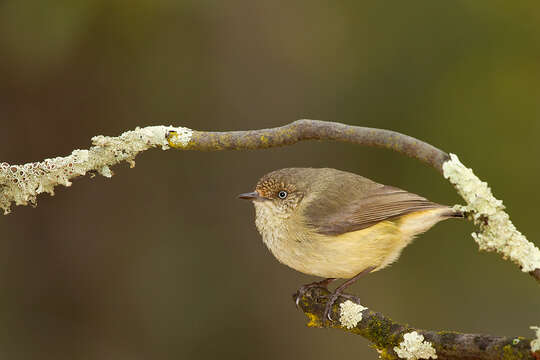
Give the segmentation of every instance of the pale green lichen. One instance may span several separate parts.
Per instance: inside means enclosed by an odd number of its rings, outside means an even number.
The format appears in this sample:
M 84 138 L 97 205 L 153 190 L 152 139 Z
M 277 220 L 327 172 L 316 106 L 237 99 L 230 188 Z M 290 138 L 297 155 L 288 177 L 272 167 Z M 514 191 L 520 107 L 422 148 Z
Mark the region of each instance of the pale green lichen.
M 403 341 L 399 345 L 399 347 L 394 347 L 393 350 L 400 358 L 409 360 L 430 359 L 430 358 L 437 359 L 436 351 L 430 342 L 424 341 L 424 336 L 419 334 L 415 331 L 411 332 L 403 335 Z
M 367 309 L 367 308 L 359 304 L 353 302 L 348 300 L 340 304 L 340 316 L 339 320 L 342 326 L 346 327 L 347 329 L 351 329 L 355 327 L 362 319 L 362 312 Z
M 169 147 L 176 148 L 185 148 L 189 143 L 193 135 L 193 130 L 186 128 L 177 128 L 173 129 L 167 133 L 167 143 Z
M 128 131 L 117 137 L 99 136 L 92 138 L 93 146 L 88 150 L 75 150 L 68 156 L 49 159 L 39 162 L 28 163 L 23 165 L 11 165 L 5 162 L 0 164 L 0 208 L 4 209 L 4 214 L 8 214 L 12 203 L 19 205 L 35 204 L 37 195 L 41 193 L 48 193 L 54 196 L 54 187 L 58 185 L 70 186 L 73 178 L 84 175 L 88 172 L 97 172 L 106 177 L 112 177 L 112 172 L 109 167 L 125 160 L 134 166 L 134 159 L 138 153 L 153 147 L 160 147 L 165 150 L 169 148 L 166 136 L 169 131 L 175 131 L 182 135 L 182 141 L 187 143 L 192 133 L 190 129 L 167 126 L 152 126 Z
M 480 233 L 472 233 L 473 237 L 478 244 L 481 250 L 496 251 L 519 265 L 524 273 L 540 268 L 540 250 L 515 228 L 508 215 L 502 202 L 494 197 L 487 183 L 480 180 L 471 169 L 464 166 L 455 154 L 450 154 L 450 159 L 443 164 L 443 175 L 455 186 L 459 193 L 467 202 L 467 206 L 456 206 L 456 208 L 471 215 L 475 223 L 480 229 Z
M 110 170 L 109 166 L 105 165 L 100 169 L 98 170 L 101 175 L 108 178 L 112 177 L 113 174 L 111 168 Z
M 540 353 L 540 327 L 535 326 L 531 326 L 530 329 L 535 330 L 536 334 L 536 339 L 532 340 L 530 344 L 531 348 L 531 350 L 533 353 L 539 351 Z

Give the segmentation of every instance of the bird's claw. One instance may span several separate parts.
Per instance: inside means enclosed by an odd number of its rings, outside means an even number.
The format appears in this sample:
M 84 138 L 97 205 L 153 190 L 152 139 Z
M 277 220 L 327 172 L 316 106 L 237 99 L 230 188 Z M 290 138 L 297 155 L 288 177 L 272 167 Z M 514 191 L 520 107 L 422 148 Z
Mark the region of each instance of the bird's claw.
M 354 295 L 341 293 L 342 292 L 335 292 L 323 297 L 328 299 L 326 304 L 325 309 L 323 316 L 323 319 L 327 319 L 331 321 L 333 321 L 332 316 L 332 307 L 337 300 L 341 297 L 345 298 L 349 300 L 357 298 Z
M 300 309 L 300 300 L 308 291 L 309 290 L 315 288 L 322 288 L 326 290 L 328 290 L 327 288 L 328 284 L 335 280 L 334 278 L 329 278 L 321 281 L 315 282 L 301 286 L 298 290 L 296 296 L 295 302 L 297 309 Z
M 332 307 L 336 300 L 339 298 L 341 294 L 335 292 L 328 296 L 328 299 L 325 308 L 323 319 L 328 319 L 329 321 L 333 321 L 332 316 L 331 318 L 332 312 Z
M 300 309 L 300 300 L 310 289 L 318 287 L 320 287 L 322 286 L 318 283 L 311 283 L 313 284 L 308 284 L 303 286 L 298 289 L 295 302 L 296 304 L 297 309 Z

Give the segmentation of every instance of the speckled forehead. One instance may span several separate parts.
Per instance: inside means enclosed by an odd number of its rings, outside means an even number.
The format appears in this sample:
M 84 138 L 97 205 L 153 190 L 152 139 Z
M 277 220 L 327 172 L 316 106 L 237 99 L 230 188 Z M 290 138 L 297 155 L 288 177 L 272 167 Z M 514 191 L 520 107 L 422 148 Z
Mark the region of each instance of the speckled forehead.
M 281 190 L 285 190 L 292 193 L 296 190 L 295 186 L 280 179 L 275 177 L 269 176 L 264 176 L 258 183 L 256 187 L 256 191 L 260 193 L 261 196 L 267 197 L 271 197 L 275 196 L 276 192 Z

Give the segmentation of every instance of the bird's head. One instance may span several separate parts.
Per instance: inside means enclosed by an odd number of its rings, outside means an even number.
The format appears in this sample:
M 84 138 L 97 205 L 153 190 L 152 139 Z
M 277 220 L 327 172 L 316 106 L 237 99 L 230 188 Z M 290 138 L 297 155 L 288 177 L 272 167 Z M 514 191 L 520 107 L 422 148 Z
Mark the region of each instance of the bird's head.
M 277 217 L 288 217 L 296 211 L 309 191 L 310 186 L 309 175 L 312 169 L 294 168 L 286 168 L 271 172 L 263 176 L 258 182 L 253 192 L 241 194 L 238 197 L 242 199 L 251 200 L 254 204 L 258 212 L 264 210 Z

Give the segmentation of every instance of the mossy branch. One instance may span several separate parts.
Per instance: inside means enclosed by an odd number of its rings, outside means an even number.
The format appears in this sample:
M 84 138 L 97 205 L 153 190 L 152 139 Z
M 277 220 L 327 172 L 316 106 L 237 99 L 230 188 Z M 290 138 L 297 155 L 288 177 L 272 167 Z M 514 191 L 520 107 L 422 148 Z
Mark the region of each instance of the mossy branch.
M 377 312 L 367 309 L 362 311 L 361 320 L 353 327 L 348 328 L 340 322 L 340 305 L 347 300 L 351 301 L 356 304 L 361 305 L 359 299 L 348 294 L 346 299 L 342 296 L 334 303 L 331 314 L 333 321 L 323 321 L 326 302 L 330 293 L 324 288 L 317 287 L 307 290 L 298 302 L 300 308 L 309 319 L 308 326 L 313 327 L 338 329 L 360 335 L 370 341 L 382 359 L 392 360 L 399 359 L 395 349 L 400 347 L 404 339 L 404 335 L 412 332 L 416 332 L 424 337 L 425 341 L 431 344 L 435 351 L 438 360 L 536 360 L 540 360 L 540 351 L 531 352 L 531 339 L 520 337 L 511 338 L 478 334 L 468 334 L 450 331 L 434 331 L 417 329 L 406 324 L 400 324 Z M 299 293 L 293 294 L 293 300 L 296 302 Z

